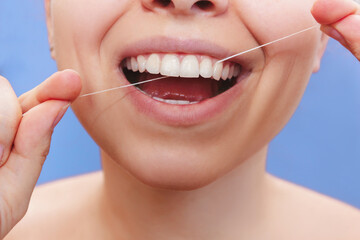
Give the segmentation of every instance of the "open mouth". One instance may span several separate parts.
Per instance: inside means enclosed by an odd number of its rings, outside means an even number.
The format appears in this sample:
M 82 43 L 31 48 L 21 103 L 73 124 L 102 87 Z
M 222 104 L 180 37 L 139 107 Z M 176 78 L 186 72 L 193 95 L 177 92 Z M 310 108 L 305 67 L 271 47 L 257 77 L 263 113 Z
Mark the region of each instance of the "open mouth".
M 125 58 L 120 65 L 125 76 L 130 83 L 136 83 L 165 76 L 168 77 L 163 79 L 138 85 L 135 87 L 141 92 L 158 101 L 170 104 L 182 105 L 195 104 L 217 96 L 228 90 L 237 84 L 239 77 L 242 73 L 242 69 L 241 65 L 232 62 L 216 63 L 219 60 L 207 56 L 183 54 L 157 54 L 153 54 L 141 55 L 134 57 Z

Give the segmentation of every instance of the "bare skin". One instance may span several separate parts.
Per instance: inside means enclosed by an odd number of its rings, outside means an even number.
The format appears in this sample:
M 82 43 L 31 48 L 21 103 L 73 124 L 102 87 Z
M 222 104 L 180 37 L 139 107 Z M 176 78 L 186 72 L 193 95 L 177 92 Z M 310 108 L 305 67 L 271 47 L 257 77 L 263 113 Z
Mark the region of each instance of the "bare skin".
M 123 224 L 115 222 L 108 222 L 111 218 L 106 214 L 108 207 L 100 197 L 102 192 L 103 174 L 100 172 L 65 180 L 39 187 L 35 191 L 27 215 L 5 239 L 9 240 L 14 239 L 60 239 L 143 239 L 144 235 L 133 234 L 129 236 Z M 355 209 L 342 203 L 272 176 L 268 175 L 266 181 L 272 194 L 267 197 L 268 214 L 266 219 L 273 219 L 265 225 L 259 224 L 255 226 L 246 225 L 245 232 L 238 230 L 244 227 L 239 224 L 235 230 L 227 232 L 222 228 L 218 228 L 224 239 L 241 239 L 245 238 L 250 240 L 263 239 L 275 240 L 280 239 L 291 239 L 295 240 L 310 239 L 322 240 L 357 239 L 360 235 L 357 225 L 360 220 L 360 213 Z M 210 231 L 204 234 L 203 238 L 178 236 L 174 233 L 170 239 L 220 239 Z M 158 237 L 148 239 L 169 239 L 169 236 L 162 236 L 160 229 L 157 233 L 152 233 Z M 152 226 L 152 222 L 147 222 L 144 227 Z M 217 218 L 221 225 L 222 218 Z M 90 184 L 93 188 L 87 188 Z M 235 227 L 235 221 L 231 224 Z
M 357 226 L 360 221 L 360 214 L 358 210 L 337 201 L 268 175 L 265 171 L 267 143 L 277 131 L 268 131 L 281 128 L 291 114 L 302 92 L 293 90 L 306 85 L 306 76 L 302 76 L 303 81 L 298 85 L 289 84 L 285 90 L 280 81 L 287 81 L 287 75 L 278 77 L 280 82 L 273 81 L 273 91 L 288 99 L 282 109 L 277 109 L 277 121 L 261 122 L 261 134 L 246 138 L 231 133 L 222 135 L 224 144 L 216 142 L 216 148 L 205 140 L 209 137 L 198 128 L 195 136 L 202 139 L 209 152 L 197 155 L 201 168 L 189 160 L 197 153 L 196 145 L 187 134 L 194 134 L 186 131 L 182 132 L 193 146 L 180 145 L 180 152 L 188 154 L 179 158 L 170 154 L 178 150 L 179 142 L 174 149 L 172 143 L 179 135 L 169 138 L 177 129 L 152 122 L 167 138 L 161 151 L 147 151 L 147 142 L 143 142 L 142 149 L 146 155 L 156 154 L 150 165 L 138 152 L 138 148 L 131 149 L 131 136 L 136 136 L 137 131 L 133 130 L 134 135 L 98 134 L 87 121 L 89 102 L 74 101 L 73 108 L 85 127 L 100 145 L 102 154 L 103 171 L 42 186 L 34 191 L 27 215 L 21 220 L 26 211 L 33 190 L 49 147 L 52 130 L 62 115 L 68 102 L 73 102 L 80 93 L 81 83 L 78 75 L 72 71 L 64 71 L 51 77 L 40 86 L 20 97 L 17 101 L 6 80 L 1 79 L 0 86 L 2 101 L 12 103 L 0 109 L 6 120 L 8 132 L 0 136 L 0 141 L 5 147 L 4 161 L 0 170 L 1 193 L 0 204 L 1 221 L 0 236 L 6 240 L 17 239 L 248 239 L 360 239 L 360 231 Z M 339 41 L 360 60 L 360 31 L 352 31 L 360 28 L 360 7 L 348 0 L 317 0 L 312 10 L 313 17 L 321 24 L 323 32 Z M 65 8 L 64 1 L 53 0 L 53 17 L 50 13 L 49 0 L 47 4 L 50 42 L 56 45 L 53 55 L 61 69 L 69 64 L 88 80 L 82 83 L 86 89 L 90 89 L 94 83 L 81 66 L 82 61 L 76 62 L 82 55 L 73 56 L 61 55 L 61 48 L 73 47 L 65 36 L 60 34 L 62 29 L 56 17 Z M 318 71 L 321 56 L 326 44 L 326 37 L 322 37 L 320 42 L 314 40 L 321 35 L 314 33 L 310 39 L 317 47 L 306 52 L 304 47 L 299 66 L 310 71 Z M 277 47 L 267 49 L 268 63 L 262 74 L 276 73 L 291 60 L 291 50 L 285 57 Z M 117 121 L 126 121 L 133 112 L 129 111 L 125 100 L 116 106 L 122 110 L 122 115 L 112 108 L 108 113 Z M 176 0 L 171 14 L 190 14 L 189 1 Z M 214 1 L 215 5 L 207 14 L 213 17 L 226 12 L 225 1 Z M 130 160 L 115 150 L 121 146 L 115 145 L 123 136 L 130 142 L 126 153 L 131 155 Z M 150 144 L 161 140 L 161 133 L 141 132 L 141 138 L 150 138 Z M 247 153 L 239 161 L 236 149 L 231 147 L 232 140 L 246 145 L 241 145 Z M 210 125 L 212 130 L 220 126 L 229 117 L 235 117 L 228 111 Z M 95 22 L 90 32 L 80 33 L 76 30 L 77 40 L 90 35 L 96 37 L 96 29 L 101 29 Z M 158 13 L 149 0 L 142 2 L 150 12 Z M 131 11 L 138 2 L 133 0 L 132 4 L 126 5 L 127 17 L 131 16 Z M 101 47 L 112 46 L 111 32 Z M 301 53 L 296 50 L 302 46 L 300 39 L 292 50 L 297 57 Z M 89 48 L 84 44 L 81 53 L 95 49 L 96 42 Z M 172 156 L 171 161 L 162 162 L 162 153 Z M 96 127 L 109 127 L 101 124 L 104 119 L 95 120 Z M 298 4 L 305 9 L 311 1 L 304 1 Z M 92 103 L 92 109 L 101 112 L 99 105 Z M 256 89 L 265 96 L 272 94 L 262 89 Z M 271 98 L 273 105 L 284 100 Z M 263 111 L 257 109 L 255 116 L 262 116 Z M 289 10 L 296 10 L 293 6 L 288 5 Z M 97 12 L 102 12 L 95 3 Z M 260 102 L 267 99 L 255 98 Z M 293 92 L 291 96 L 281 95 Z M 262 78 L 257 86 L 262 86 Z M 131 123 L 125 127 L 131 129 Z M 21 112 L 26 114 L 21 118 Z M 231 159 L 237 160 L 237 165 Z M 277 92 L 277 88 L 284 90 Z

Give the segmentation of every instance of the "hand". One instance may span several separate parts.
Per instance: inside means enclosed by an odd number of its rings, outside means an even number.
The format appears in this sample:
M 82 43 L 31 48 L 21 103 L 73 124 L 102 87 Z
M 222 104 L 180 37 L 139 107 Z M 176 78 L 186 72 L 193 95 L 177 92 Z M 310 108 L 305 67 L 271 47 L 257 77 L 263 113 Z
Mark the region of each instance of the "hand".
M 313 6 L 312 13 L 317 22 L 321 24 L 321 30 L 328 35 L 341 43 L 345 47 L 360 61 L 360 5 L 353 0 L 317 0 Z
M 40 85 L 23 95 L 18 99 L 15 94 L 8 81 L 0 76 L 0 239 L 3 239 L 8 232 L 18 223 L 25 214 L 29 204 L 30 198 L 49 150 L 51 137 L 54 128 L 62 117 L 70 104 L 79 94 L 81 89 L 81 82 L 78 74 L 70 70 L 56 73 Z

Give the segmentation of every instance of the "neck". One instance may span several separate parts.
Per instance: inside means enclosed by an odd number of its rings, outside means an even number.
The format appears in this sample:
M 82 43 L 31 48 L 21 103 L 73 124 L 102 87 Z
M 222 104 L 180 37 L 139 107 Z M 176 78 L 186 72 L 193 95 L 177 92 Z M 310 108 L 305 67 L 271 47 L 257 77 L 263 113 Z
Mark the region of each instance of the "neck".
M 106 214 L 106 223 L 112 232 L 118 232 L 119 237 L 126 235 L 132 239 L 173 239 L 180 237 L 187 239 L 226 239 L 227 234 L 238 232 L 249 232 L 253 226 L 259 227 L 263 218 L 266 189 L 265 180 L 265 167 L 267 147 L 265 147 L 229 173 L 210 184 L 202 188 L 190 191 L 176 191 L 153 188 L 142 183 L 128 173 L 107 155 L 102 151 L 102 157 L 105 181 L 105 191 L 104 206 Z

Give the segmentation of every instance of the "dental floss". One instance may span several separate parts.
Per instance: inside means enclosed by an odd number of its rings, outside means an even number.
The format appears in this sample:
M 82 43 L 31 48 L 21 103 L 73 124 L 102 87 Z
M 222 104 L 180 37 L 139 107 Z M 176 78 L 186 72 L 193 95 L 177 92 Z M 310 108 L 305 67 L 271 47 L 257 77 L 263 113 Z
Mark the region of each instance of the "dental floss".
M 297 32 L 281 38 L 267 43 L 251 49 L 247 50 L 231 56 L 223 59 L 216 62 L 216 64 L 219 63 L 223 62 L 236 57 L 252 51 L 262 48 L 271 44 L 277 43 L 278 42 L 292 37 L 307 31 L 317 28 L 320 25 L 314 25 L 314 26 L 307 28 Z
M 79 98 L 89 96 L 103 93 L 115 90 L 132 86 L 140 85 L 141 84 L 154 81 L 159 80 L 166 78 L 168 78 L 168 76 L 162 76 L 164 77 L 160 77 L 143 81 L 137 83 L 125 85 L 108 89 L 95 92 L 86 94 L 80 96 Z
M 259 46 L 250 49 L 236 54 L 220 60 L 215 63 L 219 63 L 223 62 L 241 55 L 251 52 L 264 47 L 278 42 L 292 37 L 319 27 L 319 25 L 315 25 L 313 26 L 294 33 L 278 39 Z M 99 91 L 86 94 L 80 96 L 79 98 L 95 95 L 103 93 L 133 86 L 139 85 L 145 83 L 159 80 L 164 79 L 169 77 L 167 76 L 163 76 L 165 77 L 160 77 L 143 81 L 132 84 L 125 85 L 117 87 Z

